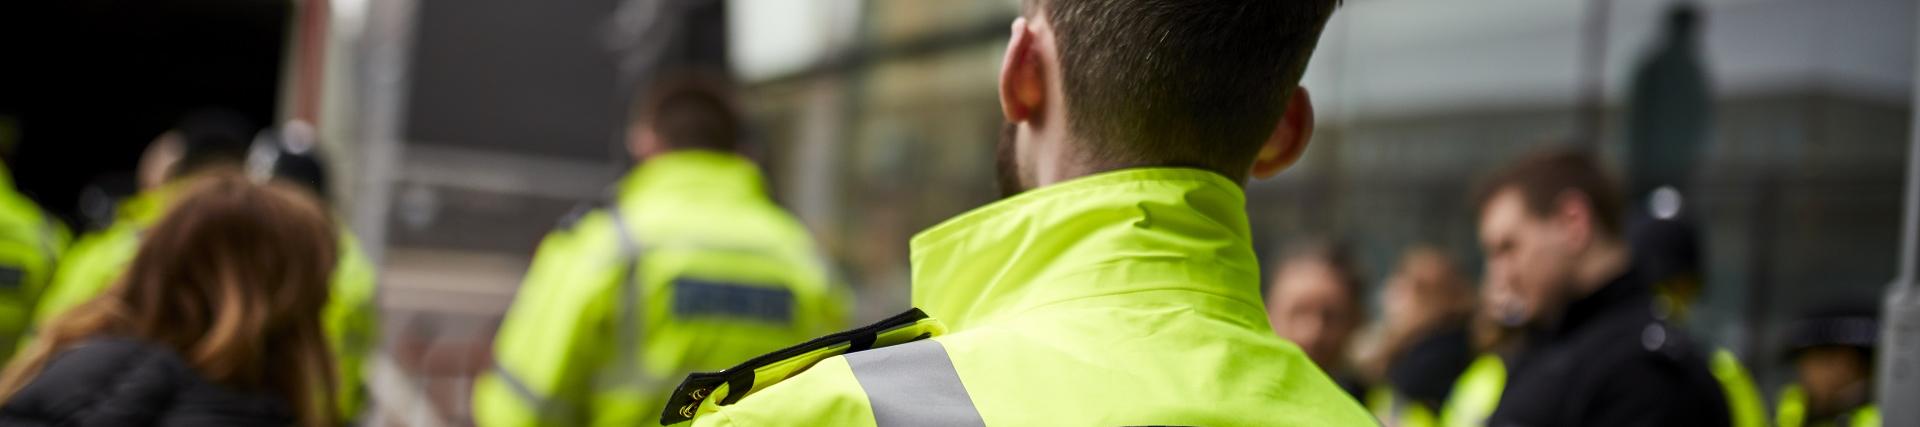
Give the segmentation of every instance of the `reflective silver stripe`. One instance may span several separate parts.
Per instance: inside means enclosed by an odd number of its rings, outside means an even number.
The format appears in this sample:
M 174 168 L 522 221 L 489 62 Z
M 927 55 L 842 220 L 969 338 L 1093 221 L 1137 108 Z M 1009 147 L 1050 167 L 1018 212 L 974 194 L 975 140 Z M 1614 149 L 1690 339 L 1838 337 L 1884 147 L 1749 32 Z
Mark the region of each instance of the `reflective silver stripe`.
M 637 306 L 641 304 L 638 285 L 641 257 L 645 248 L 636 238 L 616 200 L 607 210 L 617 234 L 622 259 L 626 259 L 626 270 L 621 277 L 616 317 L 615 334 L 616 349 L 610 370 L 597 376 L 596 385 L 602 389 L 652 390 L 658 386 L 658 380 L 645 372 L 640 352 L 640 342 L 643 331 Z
M 848 354 L 846 358 L 857 380 L 868 397 L 877 426 L 985 426 L 942 345 L 937 340 L 925 339 L 907 344 Z
M 565 424 L 575 420 L 583 411 L 569 403 L 542 395 L 534 390 L 522 380 L 516 376 L 496 359 L 491 369 L 496 377 L 503 383 L 523 402 L 528 405 L 542 422 L 550 422 L 558 424 Z

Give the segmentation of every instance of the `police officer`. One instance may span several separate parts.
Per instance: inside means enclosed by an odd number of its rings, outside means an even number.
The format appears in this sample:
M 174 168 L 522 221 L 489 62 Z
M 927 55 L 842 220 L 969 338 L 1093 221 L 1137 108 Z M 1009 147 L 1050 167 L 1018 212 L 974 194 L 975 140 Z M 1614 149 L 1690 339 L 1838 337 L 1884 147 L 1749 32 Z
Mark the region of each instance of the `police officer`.
M 16 190 L 6 163 L 0 161 L 0 361 L 9 360 L 16 350 L 16 345 L 28 331 L 39 299 L 51 280 L 57 262 L 69 239 L 67 228 L 56 218 L 46 213 L 33 201 Z M 10 134 L 9 122 L 0 121 L 0 147 L 11 162 L 14 140 Z
M 736 153 L 740 122 L 724 82 L 712 81 L 686 71 L 659 78 L 636 104 L 629 129 L 628 148 L 641 163 L 619 183 L 619 195 L 605 207 L 586 214 L 546 238 L 495 340 L 495 366 L 478 381 L 473 398 L 476 422 L 483 426 L 639 425 L 656 421 L 675 380 L 689 371 L 719 369 L 845 326 L 846 293 L 832 282 L 804 226 L 769 199 L 756 164 Z
M 1679 192 L 1671 187 L 1662 187 L 1651 196 L 1647 209 L 1635 209 L 1628 233 L 1631 247 L 1639 273 L 1652 288 L 1653 313 L 1656 317 L 1674 325 L 1683 326 L 1691 317 L 1692 308 L 1705 287 L 1700 233 L 1691 216 L 1679 208 L 1681 202 Z M 1723 347 L 1714 346 L 1709 361 L 1710 369 L 1720 385 L 1729 406 L 1731 420 L 1736 427 L 1763 427 L 1767 425 L 1765 405 L 1748 371 L 1732 351 Z
M 1649 288 L 1632 264 L 1632 257 L 1620 230 L 1621 198 L 1591 155 L 1575 151 L 1547 151 L 1529 155 L 1495 174 L 1482 189 L 1478 202 L 1480 243 L 1485 252 L 1487 285 L 1514 290 L 1527 305 L 1529 338 L 1517 359 L 1509 361 L 1509 381 L 1490 426 L 1578 426 L 1657 425 L 1724 426 L 1729 424 L 1724 397 L 1707 364 L 1708 353 L 1695 345 L 1681 329 L 1671 327 L 1653 315 Z
M 1794 381 L 1782 387 L 1778 395 L 1775 421 L 1778 427 L 1877 427 L 1881 425 L 1880 414 L 1873 398 L 1873 360 L 1880 326 L 1872 310 L 1842 309 L 1813 314 L 1794 323 L 1789 329 L 1789 355 L 1794 367 Z
M 324 330 L 334 352 L 337 395 L 335 401 L 343 419 L 353 419 L 366 410 L 367 393 L 364 381 L 366 362 L 379 343 L 380 329 L 375 269 L 351 231 L 343 226 L 339 229 L 338 255 L 330 286 L 329 302 L 322 312 Z M 288 182 L 305 189 L 325 204 L 332 205 L 326 157 L 322 155 L 314 129 L 304 122 L 296 120 L 261 132 L 255 139 L 249 151 L 246 164 L 249 174 L 256 179 Z
M 1253 251 L 1243 188 L 1249 177 L 1269 177 L 1288 167 L 1304 150 L 1314 122 L 1307 93 L 1296 85 L 1334 1 L 1180 0 L 1137 2 L 1041 0 L 1027 2 L 1013 25 L 999 83 L 1002 111 L 1009 123 L 1000 150 L 1000 181 L 1009 197 L 934 226 L 911 239 L 912 301 L 919 308 L 878 324 L 830 336 L 763 356 L 726 370 L 688 377 L 661 415 L 663 424 L 692 420 L 695 425 L 1374 425 L 1375 421 L 1295 347 L 1274 335 L 1261 304 L 1259 262 Z

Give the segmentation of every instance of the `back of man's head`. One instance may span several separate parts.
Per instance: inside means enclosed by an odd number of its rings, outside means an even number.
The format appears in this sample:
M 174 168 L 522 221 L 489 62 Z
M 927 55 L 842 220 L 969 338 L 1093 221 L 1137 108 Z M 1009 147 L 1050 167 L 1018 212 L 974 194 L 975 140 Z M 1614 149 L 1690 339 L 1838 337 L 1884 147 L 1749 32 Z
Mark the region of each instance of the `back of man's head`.
M 1024 5 L 1029 18 L 1041 12 L 1053 27 L 1057 39 L 1070 131 L 1085 144 L 1087 160 L 1114 166 L 1155 165 L 1201 167 L 1237 178 L 1243 177 L 1264 142 L 1273 133 L 1299 81 L 1323 27 L 1339 0 L 1027 0 Z
M 1499 170 L 1481 185 L 1476 195 L 1475 210 L 1484 211 L 1493 198 L 1509 190 L 1517 191 L 1528 214 L 1535 218 L 1544 218 L 1552 216 L 1563 194 L 1574 194 L 1584 199 L 1595 229 L 1599 234 L 1616 241 L 1623 239 L 1621 218 L 1624 204 L 1616 185 L 1602 169 L 1597 158 L 1585 150 L 1555 148 L 1528 154 Z
M 653 151 L 660 152 L 684 149 L 700 149 L 731 152 L 736 150 L 740 135 L 741 119 L 731 99 L 727 84 L 722 80 L 700 78 L 682 75 L 658 79 L 638 99 L 632 111 L 631 123 L 644 133 L 649 134 L 653 141 L 641 143 L 637 151 Z

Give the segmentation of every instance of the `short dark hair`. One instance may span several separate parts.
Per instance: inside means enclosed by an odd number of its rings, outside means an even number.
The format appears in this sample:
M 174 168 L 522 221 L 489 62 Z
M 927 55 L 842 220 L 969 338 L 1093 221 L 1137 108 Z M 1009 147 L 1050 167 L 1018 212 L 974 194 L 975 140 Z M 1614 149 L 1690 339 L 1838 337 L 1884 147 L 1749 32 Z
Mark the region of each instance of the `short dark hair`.
M 1564 192 L 1571 191 L 1585 198 L 1592 211 L 1591 216 L 1596 227 L 1611 237 L 1618 239 L 1622 237 L 1621 219 L 1624 202 L 1616 185 L 1602 169 L 1597 158 L 1589 151 L 1566 148 L 1552 148 L 1526 154 L 1488 177 L 1476 190 L 1475 207 L 1477 212 L 1483 212 L 1494 197 L 1509 189 L 1517 190 L 1528 213 L 1536 218 L 1551 215 L 1558 197 Z
M 1339 0 L 1026 0 L 1027 13 L 1043 8 L 1057 35 L 1069 126 L 1076 137 L 1087 141 L 1089 160 L 1111 165 L 1153 165 L 1203 167 L 1241 180 L 1264 141 L 1271 135 L 1303 73 L 1323 27 Z
M 741 118 L 731 99 L 730 83 L 723 79 L 699 77 L 689 72 L 657 78 L 636 100 L 629 119 L 634 123 L 649 126 L 669 149 L 704 149 L 720 151 L 735 151 L 740 137 Z

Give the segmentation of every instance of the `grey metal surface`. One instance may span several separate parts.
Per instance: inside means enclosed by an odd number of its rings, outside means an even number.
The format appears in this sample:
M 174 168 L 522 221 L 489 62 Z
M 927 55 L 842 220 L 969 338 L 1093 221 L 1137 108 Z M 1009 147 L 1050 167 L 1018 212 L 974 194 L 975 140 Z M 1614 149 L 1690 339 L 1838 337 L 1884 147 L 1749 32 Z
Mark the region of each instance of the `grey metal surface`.
M 1920 407 L 1907 403 L 1920 401 L 1920 291 L 1916 291 L 1916 269 L 1920 269 L 1920 126 L 1911 131 L 1911 144 L 1907 166 L 1906 200 L 1904 211 L 1901 249 L 1899 259 L 1899 275 L 1889 287 L 1884 304 L 1877 393 L 1885 425 L 1894 426 L 1920 425 Z M 1914 111 L 1914 124 L 1920 124 L 1920 107 Z M 1920 89 L 1913 92 L 1916 107 L 1920 105 Z M 1920 29 L 1914 37 L 1920 40 Z M 1916 78 L 1920 80 L 1920 72 L 1916 72 Z

